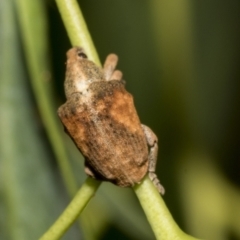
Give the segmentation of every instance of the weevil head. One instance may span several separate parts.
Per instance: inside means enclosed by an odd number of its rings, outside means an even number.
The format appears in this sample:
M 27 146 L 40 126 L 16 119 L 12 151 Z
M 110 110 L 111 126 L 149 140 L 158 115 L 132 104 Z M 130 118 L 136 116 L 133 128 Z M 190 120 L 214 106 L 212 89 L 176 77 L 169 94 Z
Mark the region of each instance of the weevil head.
M 66 72 L 66 77 L 64 85 L 66 97 L 68 98 L 74 93 L 80 92 L 83 93 L 89 88 L 89 86 L 92 82 L 105 80 L 104 79 L 104 77 L 102 69 L 96 65 L 96 64 L 89 60 L 86 54 L 82 48 L 78 47 L 76 47 L 69 49 L 67 53 Z

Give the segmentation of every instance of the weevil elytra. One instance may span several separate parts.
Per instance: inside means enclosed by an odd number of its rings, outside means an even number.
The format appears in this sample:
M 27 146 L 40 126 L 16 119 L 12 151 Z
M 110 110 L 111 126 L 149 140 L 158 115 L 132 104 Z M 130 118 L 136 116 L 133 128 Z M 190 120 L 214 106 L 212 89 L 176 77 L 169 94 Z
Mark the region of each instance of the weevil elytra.
M 72 139 L 85 158 L 85 170 L 86 174 L 99 180 L 109 181 L 119 186 L 124 187 L 132 186 L 140 182 L 147 173 L 160 193 L 164 194 L 164 189 L 160 183 L 155 173 L 158 149 L 157 138 L 150 128 L 141 124 L 135 108 L 132 95 L 126 91 L 121 71 L 115 69 L 119 58 L 114 54 L 109 54 L 102 69 L 88 59 L 86 54 L 82 48 L 74 47 L 67 52 L 67 61 L 66 78 L 64 84 L 65 92 L 67 100 L 58 110 L 58 114 L 64 126 L 67 133 Z

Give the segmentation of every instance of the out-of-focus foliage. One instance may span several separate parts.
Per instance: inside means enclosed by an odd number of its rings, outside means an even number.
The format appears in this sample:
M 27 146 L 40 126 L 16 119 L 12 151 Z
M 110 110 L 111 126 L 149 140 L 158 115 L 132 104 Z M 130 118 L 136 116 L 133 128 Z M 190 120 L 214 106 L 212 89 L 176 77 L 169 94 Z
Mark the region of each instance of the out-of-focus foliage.
M 239 28 L 240 20 L 240 3 L 236 0 L 227 1 L 219 0 L 201 1 L 179 0 L 128 1 L 118 0 L 85 1 L 81 0 L 80 4 L 102 62 L 109 52 L 116 52 L 120 56 L 119 68 L 124 72 L 127 88 L 134 96 L 136 105 L 142 122 L 152 128 L 159 137 L 159 153 L 158 174 L 166 190 L 165 200 L 172 214 L 180 226 L 187 232 L 199 238 L 215 240 L 240 239 L 240 130 L 239 126 L 240 110 L 240 86 L 239 82 L 240 38 Z M 61 212 L 69 200 L 49 141 L 42 120 L 30 83 L 28 66 L 14 0 L 1 0 L 0 5 L 0 41 L 1 45 L 0 76 L 0 181 L 0 239 L 8 240 L 17 239 L 37 239 L 51 224 Z M 153 235 L 134 195 L 130 189 L 123 189 L 104 183 L 83 213 L 81 220 L 82 229 L 72 229 L 64 239 L 79 239 L 83 232 L 90 239 L 154 239 Z M 38 42 L 46 42 L 49 47 L 42 52 L 49 60 L 52 76 L 50 85 L 55 88 L 52 99 L 55 109 L 64 101 L 63 90 L 65 52 L 71 47 L 54 1 L 39 1 L 43 6 L 39 11 L 48 11 L 45 18 L 48 35 L 39 36 L 39 27 L 35 29 Z M 69 139 L 63 137 L 79 187 L 85 177 L 82 158 Z M 38 22 L 42 19 L 31 19 Z
M 5 240 L 12 239 L 24 240 L 29 239 L 38 239 L 42 234 L 57 217 L 66 204 L 66 196 L 65 192 L 61 190 L 63 184 L 59 184 L 60 179 L 53 164 L 51 151 L 46 141 L 43 130 L 42 124 L 32 96 L 24 63 L 23 58 L 15 11 L 15 5 L 13 1 L 1 1 L 0 6 L 1 51 L 0 70 L 0 107 L 1 111 L 0 120 L 0 130 L 1 134 L 0 143 L 0 208 L 1 212 L 0 233 L 0 238 Z M 72 234 L 69 232 L 66 239 L 71 238 Z

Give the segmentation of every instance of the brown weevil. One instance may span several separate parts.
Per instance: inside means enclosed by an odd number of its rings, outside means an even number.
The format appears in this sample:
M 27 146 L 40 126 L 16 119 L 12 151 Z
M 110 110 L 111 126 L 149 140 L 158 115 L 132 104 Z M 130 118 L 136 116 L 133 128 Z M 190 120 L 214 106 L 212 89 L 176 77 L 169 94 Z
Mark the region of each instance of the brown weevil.
M 157 142 L 157 138 L 150 128 L 141 124 L 135 108 L 132 95 L 126 91 L 121 71 L 115 69 L 119 58 L 114 54 L 109 54 L 102 69 L 88 59 L 86 54 L 82 48 L 74 47 L 67 52 L 67 61 L 66 78 L 64 84 L 65 92 L 67 100 L 58 110 L 58 114 L 67 132 L 85 158 L 85 173 L 95 179 L 109 181 L 119 186 L 124 187 L 132 186 L 140 182 L 147 173 L 160 193 L 164 194 L 164 189 L 160 183 L 155 173 L 158 147 Z

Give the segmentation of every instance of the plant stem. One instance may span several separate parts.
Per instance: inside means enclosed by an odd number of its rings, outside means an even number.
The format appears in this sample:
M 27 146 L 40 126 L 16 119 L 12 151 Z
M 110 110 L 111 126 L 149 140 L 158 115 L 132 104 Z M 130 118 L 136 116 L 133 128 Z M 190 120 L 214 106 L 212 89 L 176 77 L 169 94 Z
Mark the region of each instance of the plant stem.
M 51 227 L 39 240 L 56 240 L 60 238 L 67 230 L 73 223 L 79 215 L 90 200 L 94 195 L 100 185 L 101 182 L 88 177 L 82 186 L 73 199 L 64 211 L 56 221 Z
M 83 47 L 87 54 L 89 59 L 91 60 L 99 66 L 101 65 L 98 55 L 95 49 L 94 44 L 88 30 L 79 5 L 78 4 L 76 0 L 56 0 L 58 7 L 70 40 L 73 46 L 79 46 Z
M 134 190 L 146 215 L 148 220 L 155 235 L 157 240 L 197 240 L 197 239 L 186 234 L 180 229 L 172 217 L 163 200 L 161 196 L 153 184 L 151 180 L 146 176 L 141 183 L 134 186 Z

